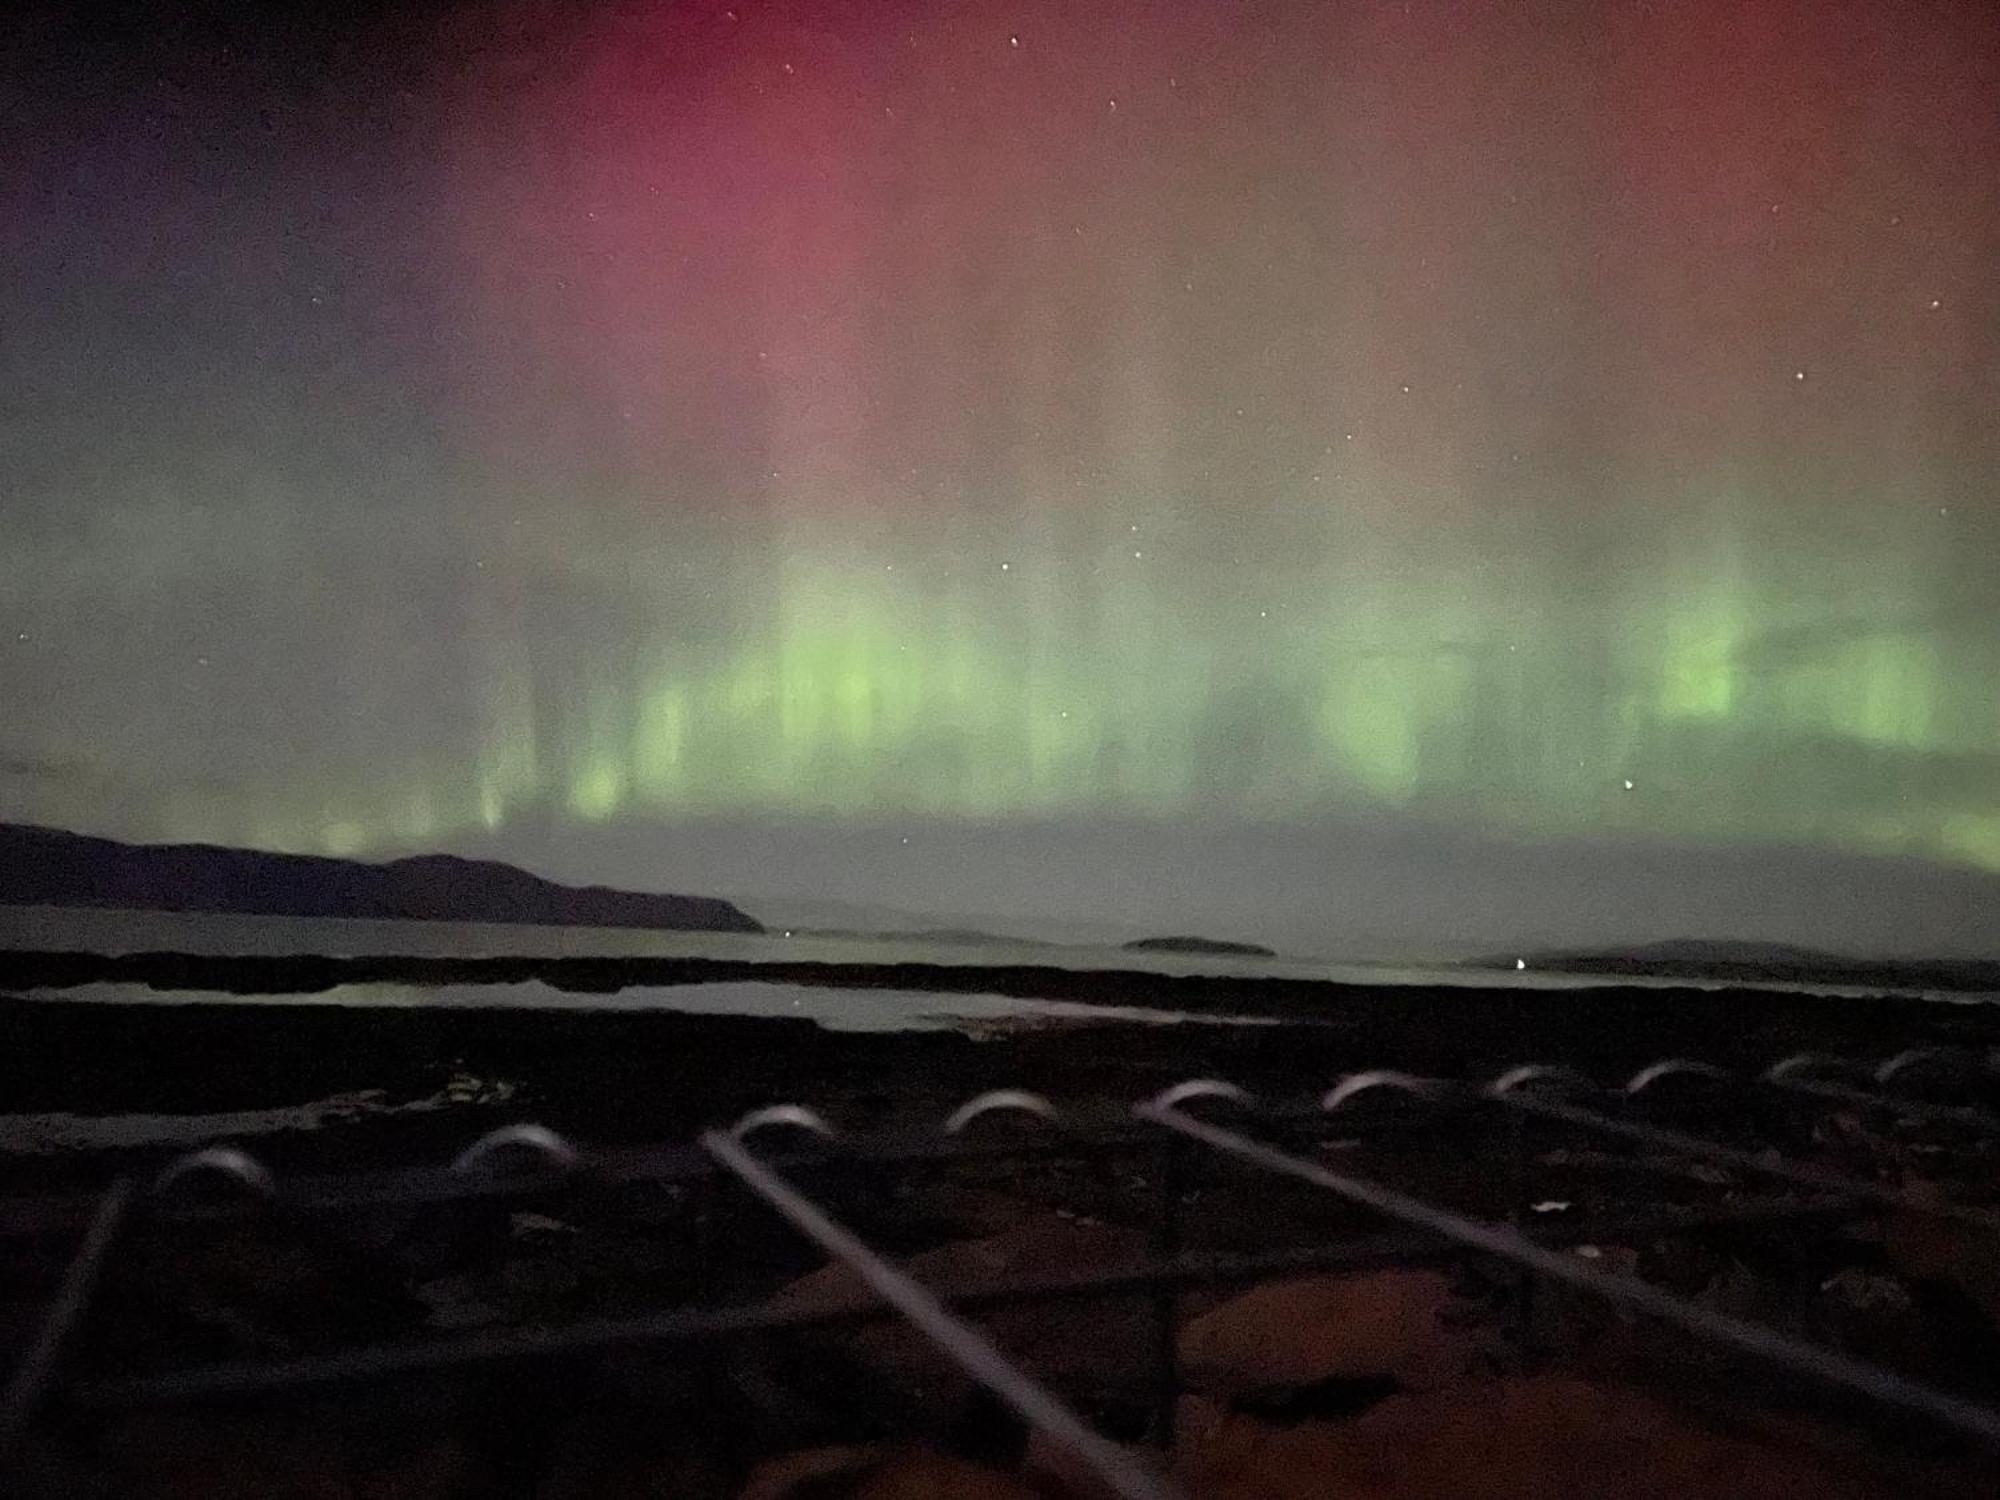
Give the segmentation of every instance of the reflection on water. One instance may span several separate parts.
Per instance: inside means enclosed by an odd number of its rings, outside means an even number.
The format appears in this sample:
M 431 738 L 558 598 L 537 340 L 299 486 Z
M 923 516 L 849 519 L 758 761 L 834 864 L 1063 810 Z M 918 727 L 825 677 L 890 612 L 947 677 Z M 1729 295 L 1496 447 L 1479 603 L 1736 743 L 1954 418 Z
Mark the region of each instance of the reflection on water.
M 264 957 L 613 958 L 847 965 L 919 964 L 971 968 L 1027 967 L 1239 978 L 1302 979 L 1376 987 L 1429 986 L 1550 990 L 1626 987 L 1749 989 L 1856 996 L 1896 993 L 1957 1002 L 1989 1000 L 1987 995 L 1823 983 L 1758 982 L 1566 974 L 1532 969 L 1394 966 L 1253 955 L 1159 952 L 993 938 L 989 941 L 940 940 L 922 935 L 845 936 L 797 932 L 736 933 L 147 912 L 0 905 L 0 949 Z M 446 1000 L 451 987 L 425 988 L 421 994 L 380 986 L 347 987 L 344 1004 L 447 1003 L 593 1005 L 622 1009 L 668 1008 L 719 1013 L 812 1015 L 836 1026 L 853 1015 L 868 1015 L 867 1029 L 921 1025 L 927 1016 L 998 1019 L 1054 1004 L 975 996 L 903 995 L 881 990 L 837 991 L 747 984 L 637 988 L 609 997 L 584 997 L 534 986 L 469 986 L 478 1002 Z M 822 1017 L 819 996 L 848 996 Z M 1006 1008 L 980 1013 L 969 1008 L 983 1001 Z M 752 996 L 783 991 L 782 1005 Z M 502 998 L 506 989 L 531 992 L 533 997 Z M 169 998 L 141 989 L 138 998 Z
M 104 1003 L 210 1004 L 299 1004 L 377 1007 L 457 1007 L 635 1011 L 668 1010 L 694 1014 L 808 1019 L 828 1029 L 852 1031 L 922 1030 L 1071 1021 L 1108 1021 L 1143 1024 L 1277 1024 L 1264 1018 L 1207 1013 L 1199 1015 L 1141 1006 L 1105 1006 L 994 995 L 740 982 L 668 986 L 635 986 L 607 994 L 565 992 L 537 980 L 517 983 L 416 986 L 393 984 L 340 985 L 321 992 L 264 996 L 200 990 L 155 990 L 144 985 L 109 983 L 29 992 L 29 998 Z

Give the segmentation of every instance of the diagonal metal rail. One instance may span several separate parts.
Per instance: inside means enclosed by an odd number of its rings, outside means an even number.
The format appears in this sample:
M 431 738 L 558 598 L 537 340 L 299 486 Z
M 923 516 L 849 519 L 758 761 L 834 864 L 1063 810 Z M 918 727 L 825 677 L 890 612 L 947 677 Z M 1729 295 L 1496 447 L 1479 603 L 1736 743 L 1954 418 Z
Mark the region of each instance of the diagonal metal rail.
M 24 1357 L 0 1394 L 0 1465 L 8 1461 L 40 1406 L 67 1343 L 86 1310 L 106 1258 L 130 1207 L 135 1186 L 130 1178 L 118 1178 L 101 1195 L 96 1212 Z
M 1151 1101 L 1135 1107 L 1139 1117 L 1219 1152 L 1336 1194 L 1348 1201 L 1611 1302 L 1657 1318 L 1709 1342 L 1732 1349 L 1761 1362 L 1924 1418 L 2000 1447 L 2000 1412 L 1781 1334 L 1772 1329 L 1719 1314 L 1638 1280 L 1601 1271 L 1574 1257 L 1539 1246 L 1512 1228 L 1482 1223 L 1373 1182 L 1335 1172 L 1318 1163 Z
M 286 1358 L 251 1357 L 163 1372 L 95 1381 L 64 1391 L 65 1400 L 90 1408 L 200 1401 L 518 1360 L 587 1356 L 613 1348 L 728 1339 L 745 1333 L 795 1331 L 880 1320 L 896 1313 L 871 1295 L 848 1301 L 786 1306 L 763 1303 L 712 1308 L 686 1307 L 645 1315 L 580 1321 L 556 1328 L 515 1328 L 419 1338 Z M 1247 1284 L 1283 1276 L 1358 1271 L 1429 1263 L 1440 1257 L 1437 1237 L 1404 1229 L 1327 1246 L 1252 1255 L 1181 1254 L 1164 1261 L 990 1280 L 933 1288 L 940 1301 L 966 1309 L 1121 1296 L 1157 1290 Z M 1844 1210 L 1765 1203 L 1718 1213 L 1672 1213 L 1546 1226 L 1536 1237 L 1554 1244 L 1648 1239 L 1699 1229 L 1768 1224 L 1831 1224 L 1846 1218 Z
M 2000 1116 L 1978 1106 L 1938 1103 L 1892 1095 L 1839 1083 L 1773 1072 L 1766 1075 L 1764 1081 L 1777 1088 L 1799 1095 L 1924 1121 L 1928 1123 L 1950 1125 L 1988 1134 L 2000 1134 Z
M 1992 1230 L 2000 1230 L 2000 1219 L 1975 1207 L 1928 1200 L 1901 1188 L 1787 1158 L 1760 1154 L 1656 1124 L 1626 1120 L 1585 1108 L 1515 1092 L 1489 1093 L 1487 1099 L 1512 1111 L 1722 1165 L 1830 1195 L 1859 1199 Z
M 955 1317 L 936 1296 L 883 1259 L 727 1133 L 711 1131 L 701 1136 L 703 1148 L 727 1171 L 833 1259 L 846 1266 L 971 1377 L 1059 1447 L 1080 1472 L 1067 1477 L 1092 1479 L 1123 1500 L 1181 1500 L 1181 1494 L 1131 1453 L 1099 1433 L 1018 1368 L 982 1333 Z

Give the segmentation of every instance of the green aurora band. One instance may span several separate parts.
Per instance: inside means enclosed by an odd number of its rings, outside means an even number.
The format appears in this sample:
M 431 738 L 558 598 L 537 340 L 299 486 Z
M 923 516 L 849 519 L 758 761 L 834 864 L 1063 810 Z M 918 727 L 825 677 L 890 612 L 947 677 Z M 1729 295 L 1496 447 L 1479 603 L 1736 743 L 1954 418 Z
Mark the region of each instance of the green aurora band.
M 1631 523 L 1625 555 L 1607 559 L 1618 593 L 1565 590 L 1562 560 L 1355 532 L 1327 537 L 1311 555 L 1343 559 L 1280 585 L 1176 546 L 1171 526 L 1122 527 L 1085 555 L 1053 553 L 1022 534 L 968 566 L 959 552 L 792 533 L 763 561 L 772 601 L 762 618 L 734 608 L 706 647 L 684 629 L 587 659 L 551 693 L 525 639 L 488 660 L 468 767 L 386 764 L 291 807 L 282 792 L 180 800 L 163 833 L 339 853 L 427 846 L 537 812 L 586 823 L 745 814 L 856 819 L 1223 815 L 1253 822 L 1391 808 L 1533 834 L 1648 833 L 1724 841 L 1802 842 L 2000 867 L 1989 748 L 2000 736 L 2000 706 L 1980 685 L 2000 674 L 2000 645 L 1934 599 L 1949 518 L 1927 548 L 1869 533 L 1863 507 L 1844 529 L 1821 517 L 1784 547 L 1732 545 L 1710 520 L 1672 565 L 1668 527 Z

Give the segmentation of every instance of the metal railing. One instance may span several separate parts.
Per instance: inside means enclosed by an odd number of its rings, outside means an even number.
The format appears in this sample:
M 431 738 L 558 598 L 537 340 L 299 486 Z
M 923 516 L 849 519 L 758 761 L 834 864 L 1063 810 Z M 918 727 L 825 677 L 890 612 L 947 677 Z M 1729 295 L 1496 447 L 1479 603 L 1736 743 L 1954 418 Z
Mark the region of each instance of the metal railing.
M 52 1401 L 99 1409 L 198 1401 L 506 1361 L 569 1356 L 636 1345 L 711 1342 L 756 1333 L 896 1317 L 1045 1439 L 1070 1478 L 1131 1500 L 1179 1494 L 1143 1452 L 1110 1440 L 970 1321 L 983 1309 L 1065 1299 L 1150 1296 L 1158 1325 L 1149 1395 L 1158 1407 L 1155 1438 L 1171 1438 L 1177 1294 L 1192 1287 L 1243 1284 L 1309 1272 L 1475 1259 L 1621 1307 L 1715 1348 L 2000 1452 L 2000 1410 L 1733 1315 L 1570 1252 L 1578 1244 L 1632 1242 L 1721 1227 L 1788 1223 L 1827 1232 L 1881 1210 L 1927 1215 L 2000 1237 L 1995 1210 L 1739 1140 L 1743 1119 L 1837 1106 L 1936 1131 L 2000 1132 L 2000 1120 L 1981 1106 L 1913 1095 L 1906 1086 L 1929 1071 L 1992 1079 L 1986 1058 L 1906 1052 L 1877 1066 L 1789 1057 L 1754 1077 L 1734 1077 L 1697 1060 L 1663 1059 L 1610 1090 L 1557 1065 L 1513 1068 L 1482 1084 L 1377 1069 L 1347 1075 L 1313 1104 L 1267 1107 L 1225 1080 L 1190 1079 L 1118 1113 L 1062 1110 L 1042 1095 L 1011 1088 L 970 1099 L 933 1131 L 850 1138 L 803 1104 L 773 1105 L 691 1142 L 591 1152 L 538 1123 L 514 1124 L 481 1137 L 446 1166 L 287 1179 L 238 1146 L 219 1144 L 175 1158 L 143 1185 L 122 1177 L 93 1197 L 55 1196 L 0 1202 L 0 1237 L 73 1244 L 57 1287 L 0 1397 L 0 1479 L 23 1434 Z M 437 1206 L 639 1182 L 740 1190 L 857 1279 L 859 1293 L 819 1301 L 710 1299 L 643 1315 L 417 1337 L 284 1357 L 230 1359 L 139 1375 L 72 1374 L 65 1362 L 123 1237 L 141 1223 L 190 1225 L 279 1212 L 300 1221 L 353 1209 Z M 902 1167 L 1137 1150 L 1162 1161 L 1147 1256 L 1133 1263 L 925 1286 L 846 1224 L 801 1184 L 816 1169 L 843 1164 Z M 1394 1183 L 1332 1168 L 1312 1152 L 1328 1136 L 1390 1138 L 1430 1119 L 1478 1122 L 1486 1113 L 1517 1128 L 1489 1133 L 1520 1178 L 1523 1124 L 1637 1148 L 1638 1170 L 1668 1172 L 1698 1162 L 1732 1187 L 1711 1202 L 1676 1208 L 1655 1197 L 1636 1212 L 1544 1224 L 1519 1209 L 1492 1220 L 1449 1207 Z M 1180 1187 L 1189 1160 L 1215 1171 L 1232 1164 L 1281 1177 L 1377 1216 L 1387 1229 L 1252 1254 L 1192 1253 L 1182 1246 Z M 1661 1108 L 1670 1094 L 1715 1131 L 1684 1129 L 1688 1109 Z M 1768 1181 L 1776 1196 L 1747 1196 L 1741 1182 Z M 1019 1127 L 997 1135 L 985 1123 L 1003 1115 Z

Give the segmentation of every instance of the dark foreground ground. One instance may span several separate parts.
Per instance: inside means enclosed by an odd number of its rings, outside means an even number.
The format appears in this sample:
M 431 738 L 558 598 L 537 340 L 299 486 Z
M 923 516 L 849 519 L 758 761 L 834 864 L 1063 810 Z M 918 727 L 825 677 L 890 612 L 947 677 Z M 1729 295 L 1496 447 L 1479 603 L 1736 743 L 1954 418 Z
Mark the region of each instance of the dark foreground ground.
M 537 1120 L 593 1152 L 678 1141 L 779 1099 L 817 1105 L 857 1143 L 795 1162 L 794 1179 L 875 1245 L 947 1291 L 1057 1281 L 1172 1253 L 1180 1292 L 1003 1299 L 970 1312 L 1013 1357 L 1117 1438 L 1149 1445 L 1189 1493 L 1223 1497 L 1980 1495 L 2000 1491 L 2000 1470 L 1982 1445 L 1768 1373 L 1559 1289 L 1542 1288 L 1316 1192 L 1218 1160 L 1174 1159 L 1154 1139 L 1093 1139 L 1049 1149 L 1037 1126 L 990 1120 L 973 1129 L 983 1153 L 959 1162 L 861 1162 L 862 1147 L 925 1137 L 969 1094 L 1008 1084 L 1041 1090 L 1085 1122 L 1191 1075 L 1223 1075 L 1280 1104 L 1305 1106 L 1340 1075 L 1372 1067 L 1485 1079 L 1518 1062 L 1558 1060 L 1608 1084 L 1665 1055 L 1699 1056 L 1746 1075 L 1797 1051 L 1879 1060 L 1913 1046 L 1948 1046 L 1976 1064 L 2000 1045 L 1993 1008 L 1730 993 L 1413 991 L 1019 970 L 809 969 L 704 976 L 948 988 L 1288 1018 L 1277 1027 L 1070 1025 L 883 1035 L 823 1032 L 809 1023 L 589 1010 L 589 991 L 663 981 L 658 965 L 512 965 L 488 978 L 547 978 L 576 992 L 578 1010 L 350 1010 L 318 1005 L 80 1005 L 0 999 L 0 1112 L 185 1113 L 273 1108 L 374 1089 L 390 1105 L 455 1089 L 455 1105 L 247 1141 L 283 1184 L 324 1172 L 443 1163 L 495 1125 Z M 187 1368 L 314 1358 L 360 1347 L 616 1324 L 679 1306 L 802 1309 L 808 1321 L 867 1299 L 742 1190 L 697 1176 L 613 1181 L 585 1172 L 572 1182 L 463 1203 L 278 1210 L 189 1219 L 150 1197 L 110 1257 L 52 1396 L 20 1450 L 11 1494 L 72 1496 L 1016 1496 L 1069 1494 L 1043 1448 L 894 1324 L 853 1321 L 699 1342 L 637 1338 L 356 1381 L 133 1405 L 131 1381 Z M 1767 1323 L 1947 1389 L 2000 1405 L 2000 1268 L 1991 1234 L 1901 1209 L 1848 1213 L 1836 1198 L 1544 1124 L 1517 1131 L 1483 1105 L 1440 1111 L 1387 1105 L 1327 1128 L 1273 1127 L 1306 1153 L 1481 1219 L 1504 1219 L 1707 1308 Z M 2000 1202 L 1994 1140 L 1974 1127 L 1774 1094 L 1745 1084 L 1662 1100 L 1667 1120 L 1748 1148 L 1960 1202 Z M 174 1153 L 146 1147 L 6 1160 L 0 1358 L 24 1348 L 81 1223 L 66 1196 L 126 1172 L 143 1184 Z M 17 959 L 0 984 L 118 977 L 284 991 L 358 979 L 353 966 L 100 961 Z M 1993 1103 L 1962 1065 L 1905 1075 L 1934 1100 Z M 1174 1400 L 1162 1396 L 1162 1350 L 1175 1350 Z

